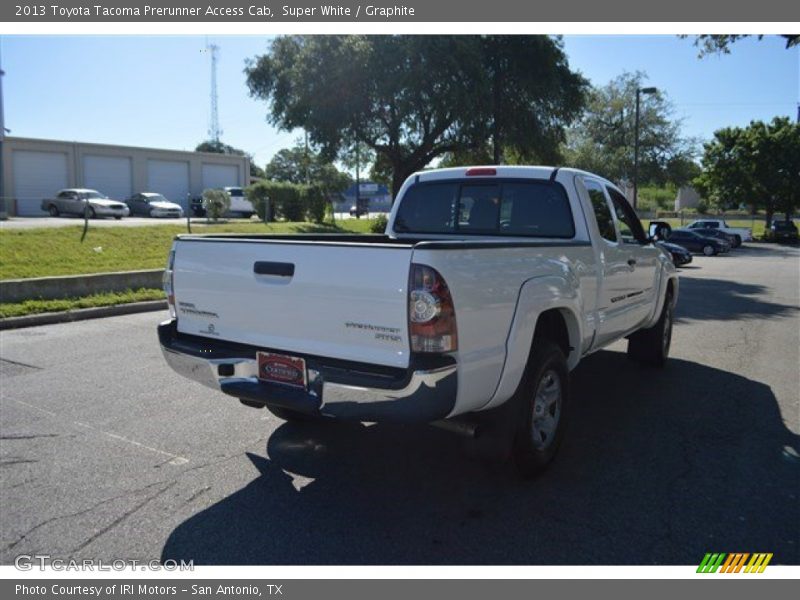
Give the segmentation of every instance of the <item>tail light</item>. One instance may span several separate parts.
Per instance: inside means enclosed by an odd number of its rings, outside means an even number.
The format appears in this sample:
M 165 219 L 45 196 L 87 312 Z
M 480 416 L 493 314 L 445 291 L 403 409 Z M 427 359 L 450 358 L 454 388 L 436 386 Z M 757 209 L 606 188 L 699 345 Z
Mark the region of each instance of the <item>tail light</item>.
M 436 270 L 426 265 L 412 264 L 409 286 L 409 325 L 411 348 L 413 352 L 443 353 L 457 350 L 458 345 L 456 319 L 452 298 L 446 282 Z
M 162 282 L 163 288 L 167 297 L 169 311 L 171 318 L 176 318 L 177 312 L 176 314 L 173 278 L 173 271 L 175 256 L 175 252 L 174 248 L 170 250 L 167 266 L 162 277 Z

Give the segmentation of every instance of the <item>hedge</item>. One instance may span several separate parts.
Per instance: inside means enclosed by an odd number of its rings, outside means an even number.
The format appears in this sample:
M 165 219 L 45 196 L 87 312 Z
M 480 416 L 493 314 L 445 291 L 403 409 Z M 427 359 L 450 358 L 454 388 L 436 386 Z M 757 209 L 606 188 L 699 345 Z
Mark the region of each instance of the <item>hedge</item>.
M 320 223 L 324 221 L 327 203 L 322 187 L 315 185 L 302 185 L 282 182 L 266 181 L 260 181 L 246 188 L 245 193 L 253 205 L 261 220 L 265 220 L 265 213 L 268 221 L 283 220 L 292 222 L 309 221 Z

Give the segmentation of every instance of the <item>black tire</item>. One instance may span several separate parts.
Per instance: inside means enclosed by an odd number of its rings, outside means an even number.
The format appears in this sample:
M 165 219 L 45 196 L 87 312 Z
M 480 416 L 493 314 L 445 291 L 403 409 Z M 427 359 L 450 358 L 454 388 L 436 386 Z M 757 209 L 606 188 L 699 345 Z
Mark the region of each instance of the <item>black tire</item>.
M 642 329 L 629 336 L 627 354 L 629 358 L 646 366 L 663 367 L 667 360 L 671 343 L 673 323 L 673 313 L 672 292 L 667 292 L 661 314 L 656 324 L 648 329 Z
M 115 218 L 114 216 L 115 220 L 121 220 L 122 218 L 122 216 L 115 216 Z
M 554 458 L 562 441 L 566 426 L 569 404 L 569 375 L 565 356 L 559 346 L 547 339 L 534 340 L 534 346 L 523 378 L 512 402 L 517 403 L 521 412 L 520 425 L 515 431 L 512 449 L 512 455 L 518 472 L 525 478 L 532 478 L 542 472 Z
M 709 244 L 703 247 L 702 252 L 705 256 L 713 256 L 717 254 L 717 251 L 715 247 Z
M 291 423 L 316 422 L 322 421 L 325 418 L 321 415 L 315 415 L 303 413 L 280 407 L 275 407 L 267 405 L 266 407 L 268 411 L 278 418 Z
M 58 217 L 60 213 L 56 205 L 51 204 L 48 208 L 49 215 L 52 217 Z
M 742 241 L 741 237 L 737 234 L 734 235 L 734 240 L 732 246 L 734 248 L 738 248 L 742 245 Z

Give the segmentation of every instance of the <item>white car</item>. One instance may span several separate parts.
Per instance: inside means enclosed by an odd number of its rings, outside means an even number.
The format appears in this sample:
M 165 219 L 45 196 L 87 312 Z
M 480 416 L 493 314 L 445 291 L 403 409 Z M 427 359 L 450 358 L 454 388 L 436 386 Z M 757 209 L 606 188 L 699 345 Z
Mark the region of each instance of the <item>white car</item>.
M 113 217 L 118 220 L 130 214 L 129 208 L 125 203 L 113 200 L 96 190 L 84 188 L 67 188 L 59 191 L 54 198 L 42 200 L 41 209 L 48 212 L 53 217 L 70 214 L 83 216 L 88 211 L 89 218 L 108 217 Z
M 224 187 L 223 190 L 230 196 L 231 204 L 228 213 L 234 214 L 238 214 L 246 218 L 250 218 L 256 212 L 251 202 L 247 200 L 241 187 L 231 186 L 229 187 Z
M 160 344 L 167 362 L 178 373 L 286 420 L 429 422 L 473 436 L 484 429 L 505 442 L 522 474 L 533 475 L 550 463 L 560 443 L 570 407 L 569 374 L 585 356 L 627 337 L 629 357 L 644 365 L 663 366 L 668 357 L 679 281 L 672 261 L 646 233 L 622 192 L 609 181 L 587 172 L 567 168 L 491 166 L 431 170 L 413 174 L 402 186 L 383 235 L 180 235 L 172 245 L 164 280 L 172 319 L 159 325 Z
M 126 202 L 133 216 L 145 216 L 157 218 L 180 218 L 184 215 L 182 207 L 178 204 L 170 201 L 161 194 L 150 192 L 142 192 L 132 196 Z

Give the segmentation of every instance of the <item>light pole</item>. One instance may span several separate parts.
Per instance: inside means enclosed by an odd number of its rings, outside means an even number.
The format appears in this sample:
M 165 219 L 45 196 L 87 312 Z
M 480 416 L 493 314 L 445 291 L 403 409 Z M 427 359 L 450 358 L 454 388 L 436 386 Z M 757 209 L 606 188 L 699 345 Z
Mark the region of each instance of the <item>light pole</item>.
M 637 86 L 636 95 L 635 118 L 634 147 L 634 158 L 633 181 L 633 208 L 637 210 L 638 200 L 638 166 L 639 144 L 640 101 L 641 94 L 653 94 L 657 92 L 657 88 L 653 87 L 639 88 Z

